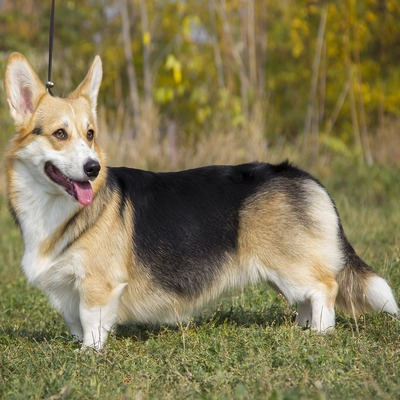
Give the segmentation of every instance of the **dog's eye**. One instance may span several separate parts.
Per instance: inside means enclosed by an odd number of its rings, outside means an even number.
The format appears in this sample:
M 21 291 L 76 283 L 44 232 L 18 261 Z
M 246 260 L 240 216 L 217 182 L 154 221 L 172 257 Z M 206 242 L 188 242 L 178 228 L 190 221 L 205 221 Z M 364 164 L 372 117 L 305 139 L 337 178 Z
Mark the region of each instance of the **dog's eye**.
M 53 136 L 60 140 L 65 140 L 69 137 L 68 136 L 67 132 L 63 129 L 59 129 L 54 132 L 53 131 Z
M 89 129 L 87 133 L 87 137 L 88 141 L 92 141 L 94 138 L 94 131 L 93 129 Z

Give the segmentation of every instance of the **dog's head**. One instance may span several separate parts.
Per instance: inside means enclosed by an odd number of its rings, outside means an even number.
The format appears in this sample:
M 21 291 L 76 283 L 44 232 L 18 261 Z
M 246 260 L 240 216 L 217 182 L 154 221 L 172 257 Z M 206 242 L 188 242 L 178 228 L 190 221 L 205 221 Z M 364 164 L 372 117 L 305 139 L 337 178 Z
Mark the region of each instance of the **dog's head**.
M 53 194 L 67 194 L 83 205 L 89 205 L 94 197 L 92 185 L 101 172 L 103 158 L 96 139 L 97 133 L 97 125 L 96 114 L 97 98 L 102 78 L 102 66 L 100 57 L 96 56 L 86 77 L 73 93 L 66 98 L 53 97 L 49 94 L 28 62 L 21 54 L 15 53 L 10 56 L 7 64 L 5 76 L 5 89 L 11 115 L 15 122 L 16 130 L 9 153 L 16 162 L 23 166 L 24 173 L 31 172 L 35 180 L 43 185 L 44 190 Z

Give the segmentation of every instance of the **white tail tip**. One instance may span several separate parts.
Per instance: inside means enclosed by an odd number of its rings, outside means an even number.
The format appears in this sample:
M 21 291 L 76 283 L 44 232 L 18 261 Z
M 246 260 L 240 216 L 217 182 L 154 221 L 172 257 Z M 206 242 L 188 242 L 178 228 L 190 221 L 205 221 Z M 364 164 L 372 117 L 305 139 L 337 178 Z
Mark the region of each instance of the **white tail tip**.
M 399 316 L 399 309 L 396 302 L 391 289 L 386 281 L 380 277 L 375 275 L 371 277 L 368 281 L 366 295 L 367 293 L 367 300 L 369 304 L 374 311 L 383 311 L 394 315 Z

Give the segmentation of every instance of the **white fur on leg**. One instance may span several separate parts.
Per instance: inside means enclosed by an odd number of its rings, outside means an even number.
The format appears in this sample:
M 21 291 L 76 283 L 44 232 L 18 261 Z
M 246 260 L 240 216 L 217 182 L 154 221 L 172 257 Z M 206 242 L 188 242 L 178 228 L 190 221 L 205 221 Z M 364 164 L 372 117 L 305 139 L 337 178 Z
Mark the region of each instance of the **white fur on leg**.
M 85 307 L 81 302 L 80 309 L 80 316 L 84 334 L 83 339 L 82 349 L 89 347 L 99 351 L 103 348 L 109 333 L 112 328 L 117 321 L 118 310 L 120 295 L 127 284 L 125 283 L 119 285 L 114 291 L 113 296 L 110 302 L 104 306 L 96 306 L 89 308 Z
M 71 336 L 72 336 L 73 340 L 78 342 L 83 340 L 83 329 L 80 320 L 79 316 L 78 314 L 76 319 L 67 319 L 65 316 L 65 320 L 69 328 Z
M 70 301 L 67 308 L 66 304 L 63 310 L 64 319 L 70 331 L 71 336 L 72 336 L 74 341 L 83 341 L 83 330 L 80 318 L 79 307 L 79 296 L 76 294 L 75 296 L 70 298 Z
M 297 304 L 297 313 L 295 321 L 298 324 L 302 327 L 305 328 L 311 324 L 312 318 L 312 311 L 311 304 L 310 300 L 306 300 Z
M 107 310 L 108 306 L 102 307 L 97 306 L 89 309 L 81 306 L 81 316 L 84 334 L 83 339 L 83 343 L 82 348 L 90 347 L 96 350 L 100 351 L 102 348 L 108 336 L 109 331 L 115 322 L 115 318 L 111 318 L 110 311 L 111 310 Z
M 312 313 L 312 317 L 311 328 L 321 333 L 327 333 L 335 328 L 335 311 L 333 305 L 332 307 L 328 306 L 326 295 L 323 293 L 314 293 L 311 299 Z

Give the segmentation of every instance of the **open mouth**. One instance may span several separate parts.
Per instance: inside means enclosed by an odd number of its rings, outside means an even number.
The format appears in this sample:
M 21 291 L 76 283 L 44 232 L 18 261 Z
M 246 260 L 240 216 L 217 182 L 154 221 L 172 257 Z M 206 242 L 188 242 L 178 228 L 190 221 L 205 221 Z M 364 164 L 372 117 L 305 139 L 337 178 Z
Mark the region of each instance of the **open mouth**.
M 71 179 L 66 176 L 55 166 L 50 162 L 45 163 L 45 171 L 47 175 L 51 180 L 64 188 L 66 192 L 79 202 L 82 205 L 86 206 L 90 204 L 93 200 L 93 190 L 90 181 L 76 181 Z

